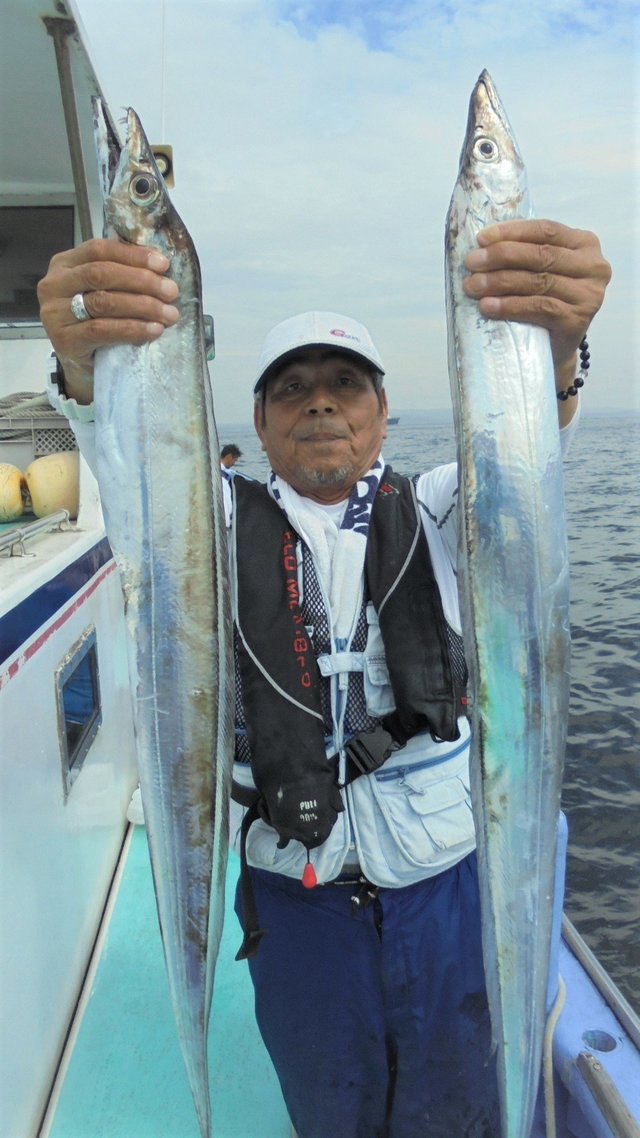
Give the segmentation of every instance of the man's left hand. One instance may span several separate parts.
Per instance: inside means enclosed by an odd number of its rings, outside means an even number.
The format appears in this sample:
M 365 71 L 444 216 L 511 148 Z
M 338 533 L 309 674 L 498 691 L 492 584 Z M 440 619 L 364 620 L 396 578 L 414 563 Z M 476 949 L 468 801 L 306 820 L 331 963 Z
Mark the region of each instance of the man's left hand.
M 534 219 L 503 222 L 486 228 L 478 234 L 478 248 L 468 253 L 465 263 L 470 275 L 463 281 L 466 295 L 478 300 L 481 314 L 489 318 L 541 325 L 548 328 L 558 387 L 563 384 L 565 376 L 575 373 L 575 353 L 594 316 L 602 305 L 606 287 L 611 277 L 611 267 L 604 258 L 597 238 L 592 232 L 571 228 L 549 220 Z

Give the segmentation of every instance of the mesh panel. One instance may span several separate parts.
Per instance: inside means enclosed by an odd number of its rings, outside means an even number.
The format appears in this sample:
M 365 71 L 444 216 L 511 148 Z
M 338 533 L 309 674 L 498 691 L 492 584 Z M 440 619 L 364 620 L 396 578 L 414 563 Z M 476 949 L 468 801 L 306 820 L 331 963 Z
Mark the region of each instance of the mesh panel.
M 77 449 L 75 437 L 71 429 L 61 428 L 35 429 L 33 433 L 34 441 L 34 457 L 38 457 L 53 453 L 72 451 Z
M 364 676 L 362 672 L 352 672 L 349 677 L 349 683 L 345 713 L 345 733 L 348 737 L 360 731 L 372 730 L 378 721 L 367 713 L 364 688 Z M 368 628 L 366 617 L 366 597 L 364 597 L 352 646 L 352 651 L 364 651 L 367 642 Z
M 330 632 L 321 592 L 310 553 L 303 545 L 303 567 L 304 601 L 302 607 L 305 624 L 314 630 L 311 637 L 316 657 L 331 650 Z M 344 722 L 345 732 L 349 736 L 359 731 L 372 729 L 377 721 L 367 714 L 364 691 L 364 678 L 361 672 L 350 673 Z M 330 692 L 330 679 L 322 677 L 321 682 L 321 703 L 326 734 L 333 734 Z M 366 603 L 363 601 L 352 646 L 352 651 L 364 651 L 367 639 Z

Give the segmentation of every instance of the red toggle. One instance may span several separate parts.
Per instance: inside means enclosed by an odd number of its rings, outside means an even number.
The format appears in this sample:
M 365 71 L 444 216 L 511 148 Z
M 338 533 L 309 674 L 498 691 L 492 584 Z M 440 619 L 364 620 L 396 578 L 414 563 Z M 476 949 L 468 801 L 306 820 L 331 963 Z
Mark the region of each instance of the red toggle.
M 317 884 L 317 878 L 315 869 L 309 860 L 305 866 L 302 878 L 302 883 L 305 888 L 310 889 L 314 888 Z

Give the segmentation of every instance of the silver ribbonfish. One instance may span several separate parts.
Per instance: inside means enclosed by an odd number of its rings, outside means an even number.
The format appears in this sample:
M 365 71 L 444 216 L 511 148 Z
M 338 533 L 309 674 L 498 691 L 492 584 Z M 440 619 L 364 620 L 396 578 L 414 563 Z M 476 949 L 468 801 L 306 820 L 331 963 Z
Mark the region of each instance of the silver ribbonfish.
M 568 708 L 569 666 L 568 568 L 557 408 L 548 333 L 539 327 L 484 319 L 462 290 L 465 254 L 476 246 L 478 229 L 496 222 L 531 216 L 525 169 L 506 116 L 489 75 L 483 71 L 472 93 L 466 135 L 447 221 L 446 258 L 449 365 L 459 461 L 459 573 L 464 639 L 472 689 L 472 793 L 478 842 L 485 970 L 493 1032 L 497 1050 L 502 1129 L 505 1138 L 529 1138 L 539 1079 L 546 1007 L 556 843 Z
M 233 672 L 227 554 L 218 447 L 204 343 L 200 272 L 193 243 L 170 201 L 139 120 L 129 109 L 126 142 L 121 151 L 99 100 L 94 103 L 98 155 L 104 183 L 106 235 L 159 250 L 171 260 L 169 274 L 179 285 L 180 320 L 157 340 L 144 346 L 117 345 L 96 353 L 95 400 L 98 478 L 107 534 L 119 568 L 124 592 L 140 783 L 166 968 L 177 1030 L 203 1138 L 212 1133 L 207 1058 L 207 1035 L 214 971 L 222 927 L 228 836 L 228 805 L 233 738 Z

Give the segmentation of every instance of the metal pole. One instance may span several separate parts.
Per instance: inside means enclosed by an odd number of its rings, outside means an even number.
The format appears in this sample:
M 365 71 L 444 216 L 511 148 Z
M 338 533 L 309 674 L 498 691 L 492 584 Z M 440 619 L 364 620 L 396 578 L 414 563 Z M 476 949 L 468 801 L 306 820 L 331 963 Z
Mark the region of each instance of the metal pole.
M 88 190 L 83 160 L 81 140 L 69 50 L 68 38 L 77 34 L 77 27 L 74 20 L 45 17 L 44 22 L 47 32 L 53 38 L 72 169 L 77 205 L 79 223 L 82 239 L 86 240 L 93 236 Z

